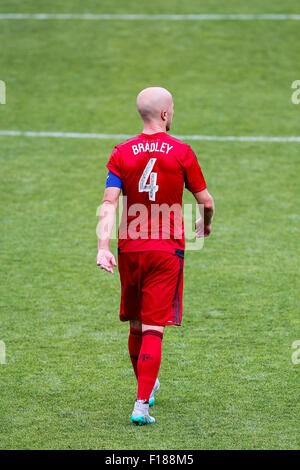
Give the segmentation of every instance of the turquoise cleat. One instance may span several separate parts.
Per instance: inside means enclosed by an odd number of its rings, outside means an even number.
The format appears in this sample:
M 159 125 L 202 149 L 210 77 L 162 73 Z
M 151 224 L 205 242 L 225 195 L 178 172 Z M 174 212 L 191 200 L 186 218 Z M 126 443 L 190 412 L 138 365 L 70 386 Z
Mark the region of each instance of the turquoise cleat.
M 141 426 L 142 425 L 151 424 L 155 423 L 155 418 L 154 418 L 150 416 L 148 411 L 149 407 L 149 403 L 145 403 L 144 401 L 140 400 L 136 400 L 135 404 L 134 409 L 131 416 L 131 423 Z
M 149 414 L 145 415 L 143 415 L 141 414 L 136 416 L 133 411 L 131 418 L 131 423 L 141 426 L 142 425 L 151 424 L 155 423 L 155 418 L 151 417 Z

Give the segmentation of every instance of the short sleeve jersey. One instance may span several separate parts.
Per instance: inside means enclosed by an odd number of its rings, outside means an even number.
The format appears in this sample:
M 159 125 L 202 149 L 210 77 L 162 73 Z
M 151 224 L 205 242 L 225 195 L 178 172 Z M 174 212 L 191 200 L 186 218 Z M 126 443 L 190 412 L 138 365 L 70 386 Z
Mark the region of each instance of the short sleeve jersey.
M 184 186 L 193 193 L 206 189 L 206 183 L 196 156 L 189 145 L 163 132 L 153 134 L 141 134 L 121 144 L 117 144 L 106 167 L 122 180 L 123 208 L 122 220 L 119 229 L 119 237 L 118 246 L 120 252 L 159 251 L 174 253 L 184 250 L 185 245 L 184 236 L 184 227 L 182 213 L 182 199 Z

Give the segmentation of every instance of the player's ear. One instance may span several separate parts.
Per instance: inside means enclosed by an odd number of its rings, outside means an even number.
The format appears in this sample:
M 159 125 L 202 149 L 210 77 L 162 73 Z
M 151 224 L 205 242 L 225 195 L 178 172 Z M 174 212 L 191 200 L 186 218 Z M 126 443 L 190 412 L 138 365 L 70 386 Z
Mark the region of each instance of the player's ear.
M 161 111 L 161 118 L 163 121 L 167 120 L 167 112 L 165 111 Z

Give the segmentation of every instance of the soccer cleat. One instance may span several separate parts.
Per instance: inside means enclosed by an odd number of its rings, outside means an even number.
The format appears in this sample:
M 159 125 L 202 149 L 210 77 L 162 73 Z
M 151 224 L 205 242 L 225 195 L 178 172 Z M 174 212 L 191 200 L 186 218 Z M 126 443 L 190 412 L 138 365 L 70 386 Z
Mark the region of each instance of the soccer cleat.
M 142 400 L 136 400 L 134 407 L 134 409 L 131 416 L 131 423 L 138 425 L 142 425 L 151 424 L 155 423 L 155 418 L 154 418 L 150 416 L 148 411 L 149 407 L 149 403 L 146 403 Z
M 158 379 L 156 379 L 156 381 L 150 396 L 149 401 L 149 405 L 150 407 L 154 406 L 155 402 L 155 394 L 160 388 L 160 383 Z

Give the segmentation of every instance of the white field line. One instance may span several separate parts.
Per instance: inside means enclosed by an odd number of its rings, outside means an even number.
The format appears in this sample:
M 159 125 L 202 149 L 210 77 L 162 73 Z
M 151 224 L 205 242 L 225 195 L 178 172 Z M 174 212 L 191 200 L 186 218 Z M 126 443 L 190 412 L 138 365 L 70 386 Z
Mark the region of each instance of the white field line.
M 236 21 L 267 20 L 276 21 L 295 20 L 300 21 L 300 14 L 93 14 L 49 13 L 38 13 L 34 14 L 20 13 L 2 13 L 0 16 L 0 20 L 101 20 L 131 20 L 135 21 L 142 20 L 157 20 L 178 21 L 182 20 L 195 21 L 218 21 L 231 20 Z
M 115 140 L 120 141 L 126 140 L 135 136 L 127 134 L 114 134 L 92 133 L 59 132 L 44 132 L 24 131 L 4 130 L 0 130 L 0 136 L 32 137 L 68 138 L 79 139 Z M 285 143 L 294 142 L 300 142 L 300 136 L 282 137 L 254 136 L 217 136 L 195 135 L 174 135 L 174 137 L 181 140 L 204 141 L 222 141 L 253 142 L 281 142 Z

